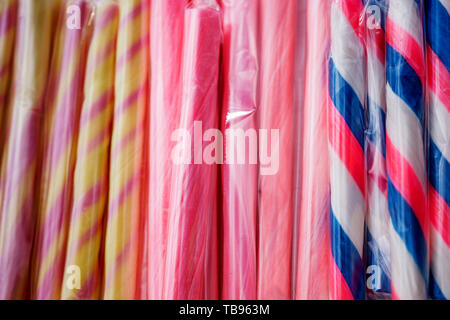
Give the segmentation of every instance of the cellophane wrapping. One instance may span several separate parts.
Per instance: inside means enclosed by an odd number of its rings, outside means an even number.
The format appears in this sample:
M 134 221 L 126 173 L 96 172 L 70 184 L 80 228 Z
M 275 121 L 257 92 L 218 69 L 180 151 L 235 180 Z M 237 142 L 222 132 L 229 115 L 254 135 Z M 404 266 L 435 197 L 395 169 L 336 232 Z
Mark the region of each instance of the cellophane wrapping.
M 49 69 L 52 53 L 52 39 L 55 32 L 60 1 L 56 0 L 43 1 L 21 0 L 18 4 L 15 52 L 14 63 L 12 67 L 12 80 L 9 97 L 7 117 L 4 126 L 6 139 L 2 147 L 2 161 L 0 175 L 1 185 L 0 208 L 1 212 L 0 233 L 0 275 L 1 279 L 0 298 L 5 299 L 22 299 L 27 297 L 29 288 L 28 280 L 31 262 L 31 253 L 34 234 L 34 227 L 37 210 L 38 169 L 40 165 L 40 131 Z
M 223 221 L 223 268 L 222 279 L 223 285 L 221 299 L 256 299 L 257 238 L 258 171 L 256 155 L 257 136 L 252 134 L 257 127 L 256 115 L 257 109 L 257 94 L 259 63 L 258 48 L 258 0 L 245 1 L 223 1 L 223 55 L 224 85 L 222 112 L 222 130 L 225 134 L 224 139 L 224 163 L 222 167 L 223 209 L 222 217 Z M 248 140 L 244 141 L 245 145 L 239 139 L 240 135 L 246 136 Z M 239 161 L 238 156 L 244 156 L 248 158 Z
M 193 1 L 185 13 L 181 82 L 182 91 L 178 141 L 182 160 L 172 169 L 168 233 L 165 274 L 164 298 L 169 299 L 218 299 L 218 269 L 217 190 L 218 165 L 204 163 L 202 132 L 219 127 L 218 87 L 221 31 L 220 9 L 215 0 Z M 213 144 L 219 143 L 217 136 L 212 136 L 207 140 Z M 201 140 L 197 140 L 199 132 Z
M 76 152 L 77 147 L 79 122 L 83 95 L 83 85 L 88 46 L 92 31 L 90 19 L 93 9 L 87 1 L 75 0 L 64 3 L 58 22 L 57 32 L 53 46 L 52 60 L 48 78 L 48 83 L 45 100 L 42 133 L 42 160 L 40 169 L 39 201 L 33 252 L 33 278 L 32 297 L 38 299 L 60 299 L 66 254 L 66 248 L 69 231 Z M 72 5 L 80 6 L 81 14 L 80 29 L 72 29 L 66 28 L 65 10 Z

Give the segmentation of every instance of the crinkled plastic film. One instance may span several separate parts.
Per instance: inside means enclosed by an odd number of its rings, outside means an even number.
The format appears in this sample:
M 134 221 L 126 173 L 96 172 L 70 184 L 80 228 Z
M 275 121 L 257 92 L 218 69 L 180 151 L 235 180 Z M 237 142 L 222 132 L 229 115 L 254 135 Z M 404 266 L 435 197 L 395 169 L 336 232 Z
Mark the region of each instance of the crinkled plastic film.
M 365 65 L 365 48 L 359 24 L 361 14 L 365 11 L 361 0 L 333 0 L 331 6 L 331 18 L 330 22 L 331 34 L 329 69 L 329 96 L 328 119 L 330 186 L 331 199 L 330 212 L 331 245 L 330 280 L 330 299 L 365 299 L 365 274 L 363 258 L 364 236 L 364 222 L 366 210 L 366 190 L 364 146 L 364 116 L 366 88 Z
M 119 17 L 120 23 L 118 32 L 115 71 L 114 112 L 110 159 L 110 166 L 109 193 L 105 242 L 105 268 L 104 299 L 139 299 L 142 293 L 141 282 L 141 273 L 143 265 L 144 231 L 142 227 L 145 223 L 144 206 L 148 200 L 143 188 L 144 179 L 144 143 L 147 107 L 148 79 L 148 43 L 149 39 L 148 26 L 149 0 L 119 0 Z
M 181 145 L 181 160 L 172 171 L 172 178 L 166 266 L 164 296 L 168 299 L 218 299 L 217 204 L 218 167 L 214 164 L 204 163 L 203 150 L 196 140 L 199 131 L 217 128 L 219 124 L 218 82 L 221 35 L 220 10 L 215 0 L 209 1 L 196 1 L 185 11 L 184 44 L 182 62 L 182 90 L 180 122 L 178 140 Z M 218 136 L 210 136 L 208 141 L 218 143 Z M 194 140 L 191 144 L 190 136 Z
M 257 154 L 251 153 L 256 151 L 257 144 L 256 135 L 251 135 L 257 127 L 256 116 L 257 106 L 258 54 L 257 49 L 258 31 L 257 27 L 258 19 L 258 1 L 247 1 L 234 0 L 222 2 L 223 17 L 224 46 L 223 50 L 224 72 L 224 87 L 222 113 L 222 130 L 224 134 L 224 163 L 222 167 L 223 209 L 223 272 L 222 279 L 223 285 L 221 299 L 256 299 L 257 218 L 258 182 Z M 250 134 L 244 147 L 238 143 L 236 134 Z M 243 154 L 247 158 L 239 163 L 238 156 Z
M 184 17 L 187 1 L 177 0 L 151 0 L 150 17 L 150 79 L 151 83 L 150 98 L 150 114 L 149 145 L 148 216 L 148 280 L 151 284 L 148 288 L 148 299 L 164 299 L 165 266 L 166 262 L 170 199 L 170 194 L 172 183 L 172 177 L 173 163 L 170 159 L 172 150 L 176 143 L 171 140 L 172 133 L 178 128 L 181 109 L 181 65 L 183 50 Z
M 425 150 L 424 140 L 426 71 L 423 26 L 423 1 L 402 1 L 389 1 L 386 25 L 386 76 L 387 80 L 386 91 L 386 151 L 387 173 L 387 194 L 391 221 L 390 230 L 391 277 L 392 299 L 426 299 L 428 295 L 429 263 L 429 219 L 427 213 L 427 196 Z
M 115 48 L 119 18 L 119 8 L 116 1 L 94 1 L 93 31 L 88 53 L 83 90 L 84 94 L 79 123 L 77 151 L 75 163 L 73 197 L 71 211 L 71 218 L 65 269 L 66 277 L 62 291 L 63 299 L 98 299 L 102 297 L 103 269 L 103 242 L 104 218 L 107 211 L 109 170 L 109 157 L 114 106 L 114 73 L 116 52 Z M 81 277 L 79 287 L 72 283 L 68 276 L 75 274 L 78 270 Z M 111 283 L 105 281 L 105 286 Z
M 450 297 L 449 177 L 450 167 L 450 46 L 450 0 L 0 0 L 0 299 L 121 299 L 230 300 L 299 299 L 361 300 L 366 299 L 446 299 Z
M 450 121 L 450 52 L 448 42 L 450 35 L 450 1 L 446 0 L 425 1 L 425 14 L 427 49 L 427 91 L 428 113 L 428 177 L 429 181 L 428 190 L 428 212 L 430 220 L 430 249 L 431 255 L 429 287 L 430 289 L 429 296 L 434 299 L 450 299 L 450 275 L 449 271 L 450 251 L 450 234 L 449 230 L 450 204 L 450 131 L 448 125 Z
M 69 231 L 76 151 L 77 147 L 79 121 L 83 96 L 83 86 L 88 47 L 91 35 L 91 17 L 93 10 L 89 2 L 81 0 L 75 0 L 64 3 L 61 10 L 53 48 L 53 52 L 45 101 L 42 131 L 42 158 L 40 178 L 38 210 L 33 253 L 33 278 L 32 297 L 39 299 L 60 299 L 61 291 L 66 255 L 66 248 Z M 81 10 L 80 29 L 70 29 L 66 27 L 66 19 L 65 10 L 73 5 L 77 5 Z
M 327 121 L 328 84 L 327 75 L 327 63 L 330 39 L 329 18 L 331 1 L 327 0 L 308 1 L 306 11 L 306 30 L 307 34 L 306 43 L 305 98 L 303 116 L 303 153 L 301 177 L 301 189 L 298 240 L 298 253 L 296 283 L 296 299 L 328 299 L 329 254 L 330 250 L 329 213 L 330 204 L 329 193 L 329 183 Z
M 365 252 L 368 296 L 377 299 L 385 299 L 390 297 L 390 283 L 391 267 L 389 225 L 390 221 L 388 205 L 387 190 L 386 151 L 386 132 L 385 128 L 386 114 L 386 70 L 385 66 L 386 52 L 385 24 L 387 11 L 387 1 L 372 0 L 366 2 L 364 10 L 365 17 L 362 21 L 361 27 L 364 33 L 367 56 L 366 64 L 367 80 L 366 136 L 365 146 L 367 177 L 367 201 L 368 205 L 366 216 L 366 247 Z
M 1 188 L 0 204 L 1 212 L 0 235 L 0 255 L 1 299 L 22 299 L 26 297 L 29 287 L 27 282 L 30 270 L 32 242 L 34 235 L 34 219 L 36 212 L 35 197 L 38 184 L 36 180 L 38 171 L 40 150 L 39 146 L 40 124 L 43 113 L 43 107 L 52 47 L 52 39 L 56 26 L 58 9 L 60 1 L 53 0 L 45 1 L 23 0 L 18 3 L 18 25 L 16 29 L 16 44 L 9 103 L 9 111 L 5 126 L 7 139 L 3 147 L 1 171 Z

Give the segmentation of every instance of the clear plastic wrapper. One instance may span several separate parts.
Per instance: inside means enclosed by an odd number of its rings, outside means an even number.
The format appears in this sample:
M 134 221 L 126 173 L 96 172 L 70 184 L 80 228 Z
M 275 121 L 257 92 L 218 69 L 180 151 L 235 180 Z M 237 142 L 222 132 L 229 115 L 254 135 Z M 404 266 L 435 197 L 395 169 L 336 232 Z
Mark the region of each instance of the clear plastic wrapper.
M 329 66 L 329 94 L 328 121 L 331 208 L 330 218 L 331 240 L 330 283 L 330 299 L 365 299 L 365 273 L 363 259 L 364 233 L 364 222 L 366 210 L 366 193 L 364 145 L 364 109 L 366 97 L 365 58 L 365 49 L 359 26 L 360 17 L 364 12 L 363 2 L 359 0 L 333 0 L 331 7 L 331 44 Z
M 256 299 L 257 218 L 258 180 L 258 169 L 256 161 L 250 163 L 251 153 L 257 145 L 256 135 L 250 136 L 257 127 L 256 116 L 257 105 L 258 55 L 257 49 L 258 25 L 258 1 L 222 0 L 224 44 L 223 49 L 224 89 L 222 111 L 222 131 L 224 135 L 224 163 L 222 167 L 223 221 L 223 251 L 222 284 L 221 299 Z M 239 133 L 251 134 L 245 141 L 246 145 L 242 149 Z M 240 163 L 236 160 L 242 155 L 246 159 Z M 229 152 L 226 148 L 233 148 Z
M 219 124 L 218 89 L 218 82 L 221 34 L 220 11 L 215 0 L 194 1 L 185 13 L 185 26 L 182 65 L 182 96 L 180 124 L 179 129 L 184 133 L 181 137 L 183 161 L 175 167 L 172 173 L 166 268 L 165 273 L 165 299 L 218 299 L 218 238 L 217 223 L 218 165 L 205 163 L 207 148 L 203 154 L 202 141 L 197 141 L 199 130 L 205 132 L 210 129 L 217 129 Z M 218 144 L 218 136 L 210 136 L 209 142 Z
M 295 19 L 297 1 L 291 0 L 282 1 L 262 0 L 259 3 L 260 61 L 259 107 L 257 113 L 259 129 L 267 129 L 266 150 L 271 146 L 272 156 L 271 168 L 267 171 L 267 164 L 261 164 L 260 158 L 259 173 L 258 252 L 257 299 L 292 299 L 292 261 L 293 239 L 294 205 L 293 189 L 295 180 L 294 176 L 295 148 L 295 117 L 297 113 L 294 106 L 294 65 L 296 25 Z M 275 163 L 279 154 L 279 164 Z M 266 170 L 265 174 L 261 174 L 261 170 Z
M 61 8 L 57 30 L 54 40 L 52 59 L 45 101 L 43 122 L 41 138 L 43 151 L 42 155 L 39 191 L 38 213 L 35 234 L 33 258 L 33 284 L 32 297 L 38 299 L 60 299 L 64 269 L 66 246 L 69 229 L 71 201 L 79 119 L 82 101 L 84 74 L 87 52 L 91 34 L 90 21 L 92 9 L 89 3 L 83 0 L 73 0 L 65 3 Z M 79 6 L 81 17 L 79 29 L 71 29 L 66 26 L 67 17 L 66 9 L 74 5 Z
M 177 128 L 179 123 L 181 107 L 181 68 L 183 41 L 184 17 L 187 1 L 181 0 L 151 0 L 150 35 L 150 61 L 151 65 L 150 72 L 151 83 L 150 106 L 149 162 L 149 170 L 148 221 L 147 225 L 148 231 L 148 299 L 164 299 L 164 272 L 166 259 L 170 198 L 173 164 L 170 158 L 175 142 L 171 141 L 171 135 Z
M 149 57 L 148 46 L 149 36 L 148 32 L 149 0 L 119 0 L 120 20 L 117 43 L 117 49 L 115 71 L 115 94 L 114 123 L 112 135 L 110 158 L 109 203 L 106 223 L 105 250 L 105 268 L 104 299 L 141 299 L 141 284 L 142 258 L 144 239 L 144 205 L 148 200 L 143 189 L 144 165 L 144 144 L 148 91 L 148 61 Z
M 103 239 L 104 221 L 108 198 L 109 161 L 114 105 L 114 76 L 116 52 L 116 44 L 119 14 L 119 8 L 116 1 L 94 1 L 93 31 L 87 58 L 83 91 L 84 95 L 80 118 L 74 177 L 73 199 L 72 203 L 66 259 L 66 277 L 62 291 L 62 298 L 67 299 L 98 299 L 102 297 L 102 282 L 106 286 L 110 283 L 102 279 L 103 271 L 103 253 L 101 248 Z M 78 269 L 80 277 L 78 286 L 71 281 L 73 275 L 77 275 Z
M 434 299 L 450 299 L 450 132 L 449 128 L 450 118 L 450 49 L 449 45 L 450 33 L 450 0 L 431 0 L 425 2 L 427 53 L 427 89 L 429 137 L 428 144 L 428 178 L 429 182 L 428 193 L 428 212 L 431 223 L 430 230 L 431 259 L 430 288 L 429 296 Z
M 11 82 L 11 74 L 13 62 L 13 55 L 14 51 L 15 37 L 17 18 L 18 0 L 7 0 L 0 2 L 0 145 L 3 145 L 4 124 L 3 121 L 6 116 L 7 110 L 7 102 L 8 94 Z M 3 150 L 0 150 L 0 158 Z
M 426 171 L 424 141 L 425 110 L 424 106 L 425 88 L 425 57 L 423 31 L 423 1 L 396 0 L 389 2 L 389 6 L 386 24 L 386 76 L 387 80 L 386 93 L 386 156 L 388 179 L 387 197 L 391 220 L 390 244 L 391 254 L 391 286 L 393 299 L 427 299 L 429 268 L 429 221 L 427 213 L 426 180 Z
M 31 251 L 33 236 L 34 218 L 36 211 L 35 199 L 37 183 L 36 179 L 38 166 L 40 126 L 41 118 L 51 54 L 52 36 L 55 31 L 58 10 L 60 1 L 48 0 L 49 1 L 20 0 L 18 10 L 18 26 L 16 36 L 15 60 L 13 68 L 13 78 L 10 91 L 9 112 L 6 120 L 7 138 L 3 147 L 1 170 L 1 198 L 0 209 L 1 213 L 0 230 L 0 299 L 21 299 L 26 297 L 30 267 Z
M 366 241 L 365 253 L 366 257 L 367 290 L 370 297 L 377 299 L 387 299 L 390 295 L 390 280 L 391 266 L 390 259 L 389 214 L 387 193 L 385 121 L 386 115 L 386 96 L 385 49 L 386 45 L 385 32 L 385 24 L 387 9 L 387 0 L 370 0 L 365 3 L 364 11 L 366 19 L 363 18 L 361 27 L 364 33 L 367 55 L 367 98 L 366 121 L 366 137 L 365 146 L 367 177 L 367 188 Z
M 327 65 L 330 41 L 329 17 L 331 0 L 320 0 L 318 1 L 307 1 L 306 8 L 306 46 L 305 95 L 303 117 L 303 136 L 302 151 L 303 151 L 301 176 L 301 200 L 299 216 L 298 249 L 296 284 L 296 299 L 329 299 L 328 282 L 330 242 L 329 220 L 330 208 L 329 168 L 328 159 L 327 112 L 328 92 Z

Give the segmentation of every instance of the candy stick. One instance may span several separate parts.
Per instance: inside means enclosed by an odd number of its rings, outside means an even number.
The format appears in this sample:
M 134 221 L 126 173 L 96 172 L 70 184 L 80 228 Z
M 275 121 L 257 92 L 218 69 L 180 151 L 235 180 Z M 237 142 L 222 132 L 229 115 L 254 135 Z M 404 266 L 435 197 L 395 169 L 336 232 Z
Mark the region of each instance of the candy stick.
M 386 75 L 387 79 L 386 96 L 387 109 L 386 120 L 386 155 L 388 178 L 388 202 L 391 220 L 391 230 L 390 234 L 391 244 L 392 273 L 391 286 L 393 299 L 423 299 L 427 297 L 428 269 L 428 219 L 426 209 L 426 178 L 424 140 L 424 90 L 425 66 L 423 42 L 422 1 L 410 0 L 390 1 L 386 26 Z
M 7 108 L 7 97 L 11 81 L 11 76 L 15 38 L 17 14 L 18 2 L 17 0 L 5 0 L 0 3 L 0 144 L 3 145 L 4 124 L 3 121 L 6 116 Z M 3 149 L 1 147 L 0 154 L 0 160 Z
M 364 26 L 365 35 L 365 41 L 367 48 L 367 81 L 368 93 L 366 115 L 367 121 L 365 155 L 366 153 L 368 203 L 366 220 L 367 230 L 366 234 L 367 248 L 366 252 L 367 258 L 367 271 L 372 281 L 369 285 L 369 293 L 377 295 L 381 298 L 390 292 L 390 260 L 389 237 L 389 213 L 387 196 L 386 154 L 385 129 L 386 107 L 386 96 L 385 89 L 386 85 L 385 66 L 385 26 L 386 4 L 384 0 L 368 0 L 365 8 L 369 17 Z
M 34 282 L 33 298 L 40 299 L 59 299 L 64 271 L 64 264 L 70 215 L 73 180 L 78 126 L 82 97 L 82 89 L 87 47 L 89 39 L 89 28 L 88 23 L 92 10 L 86 1 L 79 0 L 67 2 L 62 8 L 53 50 L 52 61 L 49 77 L 49 83 L 44 108 L 45 114 L 42 131 L 43 151 L 39 192 L 38 213 L 34 246 L 34 265 L 33 278 Z M 73 5 L 79 6 L 81 15 L 80 28 L 69 29 L 66 24 L 67 18 L 66 9 Z
M 192 165 L 187 161 L 174 167 L 171 197 L 165 282 L 165 299 L 218 299 L 217 243 L 217 164 L 203 163 L 203 147 L 197 145 L 199 141 L 194 141 L 192 150 L 189 138 L 189 145 L 184 146 L 186 153 L 191 152 Z M 213 1 L 195 1 L 192 7 L 186 10 L 185 23 L 182 79 L 183 90 L 180 128 L 185 130 L 194 138 L 199 125 L 206 131 L 218 127 L 219 108 L 217 103 L 218 87 L 219 53 L 221 37 L 220 12 Z M 217 144 L 218 137 L 212 137 L 210 141 L 214 139 Z
M 225 151 L 225 163 L 222 167 L 223 199 L 223 236 L 222 299 L 256 299 L 256 236 L 257 228 L 256 224 L 258 180 L 257 155 L 257 142 L 256 135 L 244 141 L 247 145 L 242 149 L 238 148 L 242 141 L 237 141 L 239 132 L 251 134 L 256 128 L 256 104 L 258 65 L 257 40 L 257 22 L 258 4 L 256 0 L 251 0 L 246 2 L 238 1 L 223 2 L 223 15 L 224 49 L 223 53 L 225 86 L 224 91 L 222 119 L 222 131 L 224 135 L 224 149 L 233 148 L 230 152 Z M 246 157 L 242 164 L 236 161 L 241 154 Z M 250 162 L 253 155 L 254 163 Z M 233 133 L 227 136 L 227 132 Z M 233 159 L 228 159 L 233 155 Z
M 181 104 L 181 69 L 183 38 L 184 16 L 186 1 L 182 0 L 151 0 L 150 34 L 151 66 L 151 92 L 150 96 L 151 102 L 149 150 L 150 166 L 149 188 L 148 239 L 148 299 L 163 299 L 164 271 L 167 248 L 167 235 L 168 229 L 171 180 L 173 164 L 170 160 L 171 153 L 175 143 L 170 140 L 173 132 L 177 129 L 180 117 Z
M 139 254 L 143 240 L 140 226 L 143 210 L 142 202 L 146 199 L 142 193 L 144 144 L 145 114 L 147 110 L 148 74 L 148 42 L 149 38 L 148 29 L 148 18 L 149 0 L 144 0 L 119 0 L 120 19 L 117 43 L 117 57 L 116 62 L 114 124 L 111 143 L 109 197 L 105 243 L 105 268 L 104 299 L 138 299 L 140 295 L 139 273 L 142 267 Z
M 450 38 L 450 0 L 431 0 L 426 2 L 426 36 L 428 44 L 427 53 L 427 67 L 428 73 L 427 78 L 429 113 L 429 122 L 428 171 L 429 183 L 428 194 L 429 214 L 431 221 L 431 262 L 430 297 L 437 299 L 450 299 L 450 274 L 449 270 L 450 262 L 450 132 L 448 128 L 450 121 L 450 50 L 448 42 Z
M 66 273 L 62 290 L 62 299 L 98 299 L 101 294 L 101 278 L 102 264 L 101 247 L 104 215 L 107 208 L 109 161 L 109 155 L 114 105 L 114 77 L 115 53 L 119 11 L 118 5 L 112 1 L 95 1 L 95 14 L 93 24 L 93 33 L 88 54 L 84 86 L 84 99 L 81 112 L 74 178 L 73 198 L 66 258 L 66 267 L 68 271 L 75 266 L 74 273 L 78 270 L 81 277 L 80 282 L 80 287 L 68 285 L 73 284 L 68 277 L 70 273 Z
M 0 299 L 23 299 L 26 294 L 32 240 L 33 236 L 33 221 L 36 210 L 34 204 L 39 148 L 39 131 L 51 52 L 51 40 L 55 25 L 59 1 L 45 1 L 23 0 L 19 2 L 18 14 L 20 21 L 17 29 L 15 62 L 13 69 L 13 79 L 9 106 L 10 110 L 7 122 L 7 140 L 3 150 L 2 169 L 3 185 L 0 208 L 1 213 L 0 234 Z
M 328 99 L 327 82 L 327 61 L 329 52 L 330 34 L 329 26 L 330 0 L 307 1 L 306 22 L 307 42 L 305 92 L 303 126 L 303 158 L 301 198 L 299 229 L 296 293 L 296 299 L 328 299 L 328 283 L 330 240 L 329 215 L 330 214 L 329 179 L 327 122 L 327 105 Z
M 265 147 L 268 151 L 272 145 L 272 168 L 274 172 L 267 170 L 263 175 L 264 165 L 260 164 L 259 235 L 257 295 L 258 299 L 291 299 L 292 287 L 291 267 L 292 263 L 293 205 L 292 189 L 294 185 L 294 125 L 295 113 L 293 101 L 293 74 L 294 58 L 296 1 L 289 0 L 280 2 L 268 0 L 262 0 L 260 5 L 261 58 L 260 71 L 260 107 L 258 111 L 259 123 L 260 128 L 267 130 L 268 139 Z M 279 144 L 272 140 L 274 130 L 279 130 Z M 279 164 L 278 169 L 275 173 L 274 154 L 279 157 Z
M 331 200 L 330 224 L 331 228 L 330 294 L 331 299 L 365 299 L 364 266 L 362 260 L 364 237 L 365 199 L 364 133 L 365 70 L 364 59 L 364 49 L 360 37 L 359 16 L 365 12 L 361 0 L 334 0 L 331 7 L 331 55 L 329 63 L 329 88 L 330 96 L 328 112 L 329 149 Z

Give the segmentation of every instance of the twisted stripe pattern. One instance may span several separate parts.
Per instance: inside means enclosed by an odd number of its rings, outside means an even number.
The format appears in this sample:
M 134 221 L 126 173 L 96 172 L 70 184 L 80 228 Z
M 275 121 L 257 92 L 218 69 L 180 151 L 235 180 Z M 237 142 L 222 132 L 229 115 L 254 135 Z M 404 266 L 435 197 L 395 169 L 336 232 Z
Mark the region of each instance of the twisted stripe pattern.
M 81 277 L 80 288 L 72 289 L 66 285 L 68 279 L 64 279 L 64 285 L 62 289 L 62 299 L 98 299 L 101 295 L 102 256 L 101 249 L 103 230 L 103 221 L 107 206 L 109 165 L 109 156 L 114 105 L 114 76 L 116 52 L 116 44 L 119 14 L 119 7 L 115 1 L 100 1 L 94 3 L 95 17 L 93 23 L 93 32 L 88 54 L 84 86 L 84 99 L 81 112 L 75 171 L 74 185 L 69 237 L 67 246 L 66 269 L 70 266 L 78 266 Z
M 371 6 L 376 6 L 380 11 L 379 21 L 374 22 L 367 20 L 365 26 L 365 41 L 367 52 L 367 88 L 366 131 L 366 143 L 365 147 L 367 170 L 367 193 L 368 201 L 366 241 L 367 245 L 366 256 L 368 269 L 377 266 L 377 275 L 373 278 L 377 282 L 370 285 L 371 291 L 386 293 L 390 293 L 390 259 L 389 236 L 389 213 L 387 195 L 386 150 L 385 128 L 386 112 L 386 99 L 385 52 L 385 22 L 387 10 L 387 2 L 383 0 L 369 0 L 365 2 L 366 8 L 376 19 L 375 12 L 370 11 Z
M 36 231 L 34 259 L 37 287 L 34 297 L 40 299 L 59 299 L 62 280 L 68 231 L 69 225 L 77 135 L 78 124 L 82 100 L 82 91 L 87 44 L 89 33 L 86 24 L 91 11 L 87 1 L 68 1 L 62 9 L 72 5 L 77 5 L 81 9 L 83 25 L 78 29 L 70 29 L 66 27 L 66 10 L 61 11 L 53 53 L 51 69 L 49 75 L 49 83 L 46 94 L 45 113 L 42 136 L 44 141 L 39 196 L 39 211 Z
M 386 122 L 386 152 L 388 179 L 388 203 L 391 220 L 391 241 L 392 275 L 391 283 L 393 299 L 422 299 L 427 297 L 428 269 L 428 220 L 426 212 L 426 182 L 424 139 L 424 100 L 425 58 L 423 44 L 422 1 L 416 0 L 400 0 L 390 2 L 386 27 L 387 50 L 386 55 L 386 75 L 387 79 L 386 96 L 387 107 Z
M 144 194 L 141 189 L 143 176 L 144 132 L 147 97 L 148 77 L 148 42 L 149 36 L 147 32 L 149 1 L 145 0 L 119 0 L 120 18 L 117 46 L 115 89 L 114 125 L 112 136 L 110 159 L 110 174 L 108 211 L 106 227 L 105 248 L 105 274 L 104 299 L 140 299 L 140 274 L 138 270 L 142 270 L 142 259 L 143 230 L 139 229 L 146 223 L 142 219 Z
M 5 119 L 7 110 L 7 96 L 11 82 L 11 76 L 15 38 L 16 26 L 17 18 L 18 0 L 5 0 L 0 3 L 0 144 L 3 145 L 4 124 L 3 121 Z M 1 189 L 1 176 L 0 178 L 0 191 Z M 3 150 L 0 150 L 0 158 Z
M 332 258 L 330 269 L 330 298 L 335 299 L 365 299 L 364 267 L 362 258 L 364 238 L 365 200 L 364 127 L 365 81 L 364 48 L 360 38 L 359 13 L 364 12 L 361 0 L 336 0 L 332 2 L 331 13 L 331 56 L 329 64 L 329 86 L 330 100 L 328 114 L 331 200 L 331 212 L 330 216 L 331 234 L 331 248 Z
M 60 1 L 51 0 L 47 1 L 19 0 L 18 13 L 22 22 L 18 25 L 16 39 L 16 51 L 9 108 L 10 108 L 6 126 L 8 130 L 6 134 L 7 139 L 3 151 L 1 173 L 2 181 L 0 209 L 1 213 L 0 234 L 0 280 L 1 284 L 0 299 L 20 299 L 25 297 L 27 290 L 26 286 L 31 258 L 31 247 L 34 230 L 35 202 L 38 161 L 39 153 L 39 138 L 41 117 L 51 53 L 51 41 Z
M 430 276 L 429 291 L 430 296 L 435 299 L 450 299 L 450 275 L 449 271 L 450 261 L 450 132 L 449 127 L 450 115 L 450 46 L 448 42 L 450 38 L 450 0 L 428 0 L 425 7 L 426 17 L 427 63 L 427 80 L 429 113 L 428 168 L 428 200 L 430 220 L 431 270 Z

